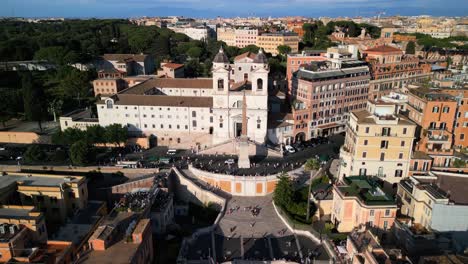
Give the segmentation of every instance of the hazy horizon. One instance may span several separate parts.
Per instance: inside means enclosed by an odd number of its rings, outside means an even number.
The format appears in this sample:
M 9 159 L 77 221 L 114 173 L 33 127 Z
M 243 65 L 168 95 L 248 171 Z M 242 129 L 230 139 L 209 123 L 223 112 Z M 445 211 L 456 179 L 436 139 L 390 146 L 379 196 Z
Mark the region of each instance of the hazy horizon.
M 1 17 L 37 17 L 94 18 L 123 18 L 149 16 L 182 16 L 199 18 L 232 17 L 260 16 L 265 17 L 271 16 L 276 17 L 287 16 L 326 17 L 354 17 L 358 16 L 367 17 L 374 17 L 380 12 L 386 12 L 385 16 L 401 15 L 406 16 L 428 15 L 435 16 L 467 16 L 468 2 L 457 0 L 445 0 L 442 7 L 440 1 L 434 0 L 417 0 L 413 1 L 399 0 L 388 1 L 384 0 L 260 0 L 254 1 L 240 0 L 234 2 L 225 0 L 159 0 L 155 1 L 147 0 L 62 0 L 58 2 L 52 2 L 48 0 L 6 0 L 0 12 Z

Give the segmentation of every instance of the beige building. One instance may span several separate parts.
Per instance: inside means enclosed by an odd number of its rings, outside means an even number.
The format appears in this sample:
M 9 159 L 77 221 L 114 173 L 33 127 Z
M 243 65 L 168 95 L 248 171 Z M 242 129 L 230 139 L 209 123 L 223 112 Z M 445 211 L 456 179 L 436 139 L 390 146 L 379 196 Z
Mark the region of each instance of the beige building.
M 279 53 L 277 47 L 283 45 L 289 46 L 291 49 L 291 53 L 298 53 L 299 43 L 299 36 L 295 33 L 265 33 L 257 37 L 257 46 L 264 49 L 267 52 L 276 55 Z
M 413 225 L 419 225 L 428 230 L 445 231 L 464 231 L 468 230 L 468 223 L 466 220 L 468 217 L 468 199 L 466 193 L 466 186 L 468 183 L 468 176 L 461 174 L 436 172 L 424 177 L 419 177 L 415 176 L 401 181 L 398 186 L 397 194 L 401 204 L 401 215 L 411 217 Z
M 36 210 L 34 206 L 3 205 L 0 205 L 0 234 L 11 233 L 15 233 L 16 229 L 20 226 L 24 226 L 33 232 L 31 233 L 33 241 L 43 242 L 47 241 L 47 229 L 45 225 L 45 219 L 43 213 Z
M 228 46 L 236 46 L 236 38 L 235 29 L 231 28 L 222 27 L 217 29 L 217 40 L 225 42 Z
M 81 176 L 52 175 L 46 174 L 36 174 L 11 172 L 5 173 L 1 176 L 0 187 L 0 192 L 9 191 L 14 191 L 18 192 L 20 201 L 22 205 L 32 205 L 40 211 L 42 211 L 46 217 L 48 224 L 63 222 L 77 210 L 85 207 L 88 199 L 88 191 L 85 177 Z
M 403 177 L 407 177 L 409 168 L 416 125 L 403 116 L 395 113 L 395 105 L 391 103 L 386 103 L 382 101 L 369 101 L 366 110 L 355 111 L 351 113 L 349 122 L 347 126 L 347 131 L 344 145 L 341 149 L 340 156 L 342 160 L 339 175 L 340 179 L 352 175 L 374 175 L 391 184 L 398 183 Z

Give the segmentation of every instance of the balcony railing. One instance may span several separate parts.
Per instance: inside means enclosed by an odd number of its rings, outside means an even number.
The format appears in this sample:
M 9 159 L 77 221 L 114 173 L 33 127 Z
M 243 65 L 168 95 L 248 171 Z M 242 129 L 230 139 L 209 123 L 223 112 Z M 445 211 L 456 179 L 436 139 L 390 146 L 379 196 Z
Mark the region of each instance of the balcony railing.
M 437 136 L 438 135 L 434 136 L 428 136 L 429 141 L 446 141 L 450 138 L 449 137 L 448 135 Z

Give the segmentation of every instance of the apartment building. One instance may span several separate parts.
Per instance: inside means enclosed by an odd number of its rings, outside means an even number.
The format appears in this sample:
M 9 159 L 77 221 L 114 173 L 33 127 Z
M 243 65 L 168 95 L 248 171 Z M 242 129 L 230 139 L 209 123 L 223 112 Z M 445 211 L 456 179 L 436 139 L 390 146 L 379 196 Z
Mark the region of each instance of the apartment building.
M 225 42 L 227 46 L 236 46 L 236 38 L 235 29 L 233 28 L 225 27 L 221 27 L 217 29 L 217 40 Z
M 388 94 L 393 90 L 403 88 L 406 84 L 427 79 L 431 76 L 431 66 L 426 64 L 421 64 L 418 57 L 411 55 L 406 55 L 398 48 L 387 45 L 383 45 L 365 50 L 362 55 L 365 60 L 370 63 L 370 67 L 372 79 L 370 85 L 370 90 L 369 99 L 375 99 Z
M 376 178 L 361 176 L 344 177 L 340 182 L 333 187 L 333 202 L 331 216 L 331 220 L 335 225 L 339 232 L 349 232 L 358 227 L 365 226 L 376 228 L 383 230 L 389 230 L 393 225 L 396 216 L 397 206 L 396 201 L 388 194 L 384 192 Z
M 441 232 L 460 231 L 464 231 L 468 230 L 468 223 L 466 220 L 468 216 L 468 200 L 464 189 L 468 181 L 468 176 L 460 174 L 438 172 L 425 177 L 413 177 L 403 180 L 399 183 L 397 192 L 398 200 L 401 205 L 400 213 L 413 219 L 412 224 L 420 225 L 428 230 L 432 230 Z
M 462 149 L 468 147 L 468 89 L 462 88 L 441 88 L 439 92 L 453 96 L 457 103 L 457 109 L 455 113 L 454 139 L 453 144 L 456 150 Z
M 0 235 L 4 235 L 8 233 L 13 234 L 18 231 L 19 227 L 24 227 L 31 231 L 29 238 L 33 241 L 42 243 L 47 241 L 47 229 L 45 223 L 45 217 L 43 213 L 39 211 L 33 206 L 7 205 L 0 205 Z
M 291 53 L 298 53 L 299 45 L 299 37 L 297 33 L 291 32 L 279 32 L 277 33 L 264 33 L 258 36 L 256 44 L 254 44 L 263 49 L 267 52 L 275 55 L 279 54 L 277 47 L 282 45 L 291 47 Z
M 293 20 L 295 21 L 288 21 L 286 25 L 286 26 L 289 32 L 290 31 L 296 33 L 299 37 L 299 38 L 303 39 L 302 38 L 304 34 L 303 25 L 307 22 L 301 21 Z
M 453 96 L 443 93 L 436 89 L 431 89 L 420 87 L 410 86 L 408 94 L 407 114 L 409 118 L 419 126 L 416 136 L 420 138 L 416 146 L 416 150 L 426 153 L 433 158 L 433 166 L 440 167 L 449 167 L 454 157 L 454 151 L 452 148 L 455 119 L 457 108 L 457 102 Z
M 235 36 L 235 46 L 239 48 L 243 48 L 250 45 L 257 45 L 257 40 L 259 33 L 258 29 L 246 28 L 238 28 L 237 30 L 236 28 L 234 32 Z
M 297 71 L 301 67 L 316 61 L 326 61 L 327 59 L 325 56 L 326 50 L 318 50 L 316 51 L 304 51 L 301 53 L 294 54 L 292 53 L 287 55 L 287 72 L 286 72 L 288 83 L 292 78 L 293 73 Z M 291 87 L 290 85 L 287 87 Z
M 347 176 L 354 175 L 366 176 L 373 175 L 390 184 L 398 183 L 401 179 L 407 177 L 410 165 L 414 137 L 416 125 L 407 118 L 396 112 L 396 105 L 378 100 L 379 101 L 369 101 L 366 110 L 352 111 L 347 126 L 345 142 L 340 151 L 340 156 L 342 160 L 339 171 L 339 178 L 341 179 Z
M 22 205 L 31 205 L 43 212 L 47 220 L 47 224 L 58 223 L 63 223 L 67 217 L 73 215 L 74 211 L 85 207 L 87 203 L 88 193 L 86 181 L 85 177 L 79 176 L 54 175 L 44 174 L 36 174 L 13 172 L 8 172 L 2 176 L 2 181 L 0 181 L 0 190 L 7 192 L 17 192 L 19 196 L 19 200 Z
M 161 62 L 159 70 L 158 68 L 157 74 L 159 77 L 166 78 L 184 78 L 185 76 L 184 69 L 184 65 L 182 64 L 173 63 L 169 62 Z
M 316 62 L 298 70 L 293 75 L 291 82 L 291 92 L 290 99 L 293 105 L 293 113 L 295 124 L 293 133 L 296 140 L 308 140 L 320 136 L 326 136 L 345 131 L 345 123 L 348 118 L 349 112 L 364 109 L 368 98 L 368 94 L 370 77 L 369 69 L 364 62 L 354 60 L 342 61 L 341 68 L 333 68 L 331 62 Z
M 109 70 L 113 70 L 117 71 L 121 73 L 125 76 L 140 75 L 146 75 L 153 74 L 155 70 L 155 65 L 153 56 L 144 54 L 104 54 L 97 68 L 105 71 Z

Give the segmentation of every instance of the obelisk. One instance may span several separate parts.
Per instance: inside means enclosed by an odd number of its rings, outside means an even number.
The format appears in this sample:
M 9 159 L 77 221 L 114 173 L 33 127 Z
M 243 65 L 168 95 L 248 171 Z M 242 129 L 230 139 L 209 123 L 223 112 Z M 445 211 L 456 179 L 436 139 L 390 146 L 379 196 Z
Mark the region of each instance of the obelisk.
M 247 118 L 247 103 L 246 101 L 245 90 L 243 95 L 242 116 L 242 127 L 241 134 L 239 142 L 238 151 L 239 151 L 238 158 L 238 167 L 241 168 L 250 168 L 249 151 L 249 147 L 247 133 L 247 127 L 248 123 Z

